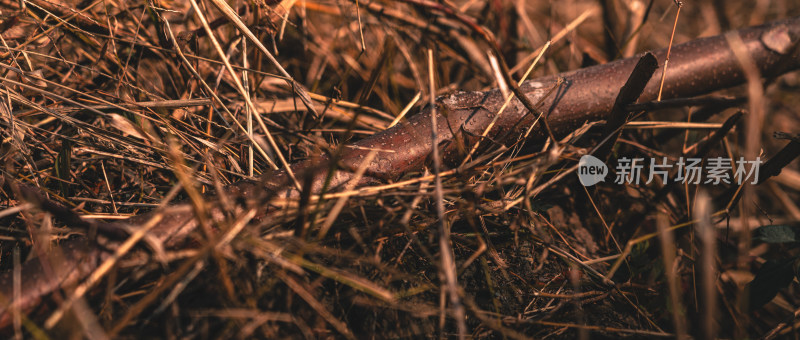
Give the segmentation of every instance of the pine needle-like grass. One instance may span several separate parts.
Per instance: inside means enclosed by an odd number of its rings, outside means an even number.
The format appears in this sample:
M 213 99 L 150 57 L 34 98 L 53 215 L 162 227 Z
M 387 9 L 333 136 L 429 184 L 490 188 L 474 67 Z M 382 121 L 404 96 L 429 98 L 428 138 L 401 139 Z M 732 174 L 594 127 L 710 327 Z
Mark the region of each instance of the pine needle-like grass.
M 310 193 L 302 173 L 292 174 L 287 186 L 301 188 L 298 198 L 253 194 L 269 214 L 221 193 L 234 182 L 268 180 L 277 168 L 326 155 L 335 159 L 348 144 L 404 121 L 439 95 L 509 86 L 497 61 L 505 61 L 515 81 L 537 60 L 529 79 L 605 62 L 700 37 L 800 14 L 800 6 L 791 1 L 719 1 L 683 3 L 678 17 L 676 2 L 627 0 L 550 2 L 512 1 L 266 1 L 89 1 L 25 0 L 0 3 L 0 155 L 3 176 L 34 187 L 88 220 L 113 221 L 187 201 L 199 226 L 182 247 L 160 248 L 141 231 L 139 245 L 123 248 L 90 276 L 49 296 L 31 314 L 17 315 L 4 334 L 23 337 L 294 338 L 422 338 L 443 337 L 572 338 L 586 336 L 605 338 L 786 336 L 794 330 L 800 305 L 795 281 L 762 308 L 748 308 L 746 285 L 767 260 L 798 253 L 790 245 L 750 242 L 751 229 L 768 224 L 790 224 L 798 219 L 798 164 L 792 162 L 768 185 L 746 188 L 739 202 L 719 200 L 736 187 L 662 186 L 658 184 L 582 186 L 573 172 L 577 160 L 605 137 L 590 124 L 545 145 L 521 140 L 509 147 L 484 137 L 460 164 L 442 164 L 431 158 L 430 166 L 392 181 L 357 187 L 358 179 L 334 192 Z M 620 134 L 611 156 L 670 159 L 701 153 L 706 156 L 775 155 L 787 141 L 770 139 L 773 131 L 798 132 L 797 73 L 766 81 L 750 78 L 750 85 L 692 101 L 651 103 Z M 3 190 L 0 214 L 0 267 L 11 272 L 29 257 L 58 260 L 51 249 L 65 240 L 98 232 L 67 225 L 14 191 Z M 739 111 L 760 116 L 737 126 L 723 124 Z

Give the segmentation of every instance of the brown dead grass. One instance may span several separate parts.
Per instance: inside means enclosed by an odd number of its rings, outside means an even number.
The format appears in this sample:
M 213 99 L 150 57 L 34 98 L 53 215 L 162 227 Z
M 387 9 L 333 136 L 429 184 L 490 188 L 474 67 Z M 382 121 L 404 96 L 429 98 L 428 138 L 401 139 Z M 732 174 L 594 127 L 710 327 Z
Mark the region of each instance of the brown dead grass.
M 198 3 L 224 55 L 218 53 L 189 1 L 30 1 L 1 4 L 2 147 L 3 174 L 36 186 L 84 216 L 115 218 L 139 214 L 159 205 L 185 175 L 201 194 L 268 171 L 291 163 L 332 152 L 339 145 L 386 129 L 420 91 L 422 95 L 408 115 L 429 102 L 426 49 L 433 48 L 437 96 L 457 90 L 480 90 L 498 86 L 485 42 L 452 17 L 401 1 L 286 1 L 287 13 L 262 2 L 231 2 L 245 24 L 285 69 L 311 96 L 313 110 L 307 109 L 276 66 L 208 1 Z M 635 337 L 698 335 L 711 323 L 722 337 L 761 337 L 785 322 L 793 323 L 799 305 L 796 282 L 755 313 L 742 309 L 742 289 L 766 258 L 788 249 L 755 244 L 737 249 L 743 215 L 751 227 L 797 220 L 800 216 L 794 162 L 776 184 L 759 187 L 741 203 L 748 213 L 732 210 L 727 220 L 712 219 L 718 234 L 714 263 L 719 267 L 713 290 L 720 300 L 712 321 L 704 311 L 700 273 L 696 268 L 703 250 L 694 229 L 681 225 L 699 200 L 695 186 L 682 188 L 661 202 L 653 202 L 657 187 L 602 185 L 585 190 L 573 175 L 549 184 L 553 171 L 574 164 L 580 150 L 598 141 L 599 133 L 588 132 L 589 140 L 568 149 L 555 161 L 532 145 L 498 155 L 471 173 L 446 173 L 442 178 L 442 215 L 450 231 L 459 295 L 469 336 L 522 338 Z M 228 338 L 329 337 L 453 337 L 459 329 L 442 273 L 434 182 L 426 173 L 413 173 L 395 185 L 324 200 L 263 219 L 231 216 L 242 227 L 214 257 L 198 256 L 200 247 L 168 251 L 165 265 L 145 258 L 126 259 L 107 273 L 87 297 L 85 304 L 45 333 L 54 338 L 91 336 Z M 637 30 L 641 15 L 627 6 L 640 1 L 459 1 L 451 4 L 493 33 L 505 57 L 519 78 L 543 45 L 585 12 L 590 15 L 551 46 L 531 77 L 549 75 L 668 45 L 676 8 L 672 1 L 655 1 L 646 22 Z M 700 1 L 683 4 L 674 43 L 799 14 L 800 7 L 791 1 Z M 786 143 L 768 138 L 774 130 L 798 132 L 797 74 L 788 74 L 765 87 L 766 119 L 756 149 L 770 156 Z M 685 125 L 673 138 L 657 143 L 661 129 L 632 128 L 624 131 L 615 153 L 629 157 L 675 157 L 713 129 L 688 130 Z M 33 232 L 49 224 L 50 216 L 28 206 L 23 213 L 2 217 L 2 268 L 12 268 L 13 248 L 29 254 Z M 712 154 L 742 154 L 748 146 L 739 127 Z M 645 120 L 683 122 L 689 108 L 650 112 Z M 658 226 L 674 226 L 673 242 L 660 246 Z M 34 316 L 24 332 L 44 327 L 49 312 Z M 56 221 L 49 233 L 59 239 L 72 232 Z M 252 115 L 253 108 L 261 115 L 278 152 Z M 720 124 L 738 108 L 719 111 L 710 121 Z M 7 192 L 2 204 L 10 208 L 22 203 Z M 747 98 L 747 89 L 737 87 L 724 95 Z M 178 199 L 203 199 L 181 190 Z M 223 56 L 235 71 L 236 81 L 223 64 Z M 726 188 L 706 188 L 714 197 Z M 297 226 L 310 232 L 295 237 Z M 325 225 L 325 238 L 314 237 Z

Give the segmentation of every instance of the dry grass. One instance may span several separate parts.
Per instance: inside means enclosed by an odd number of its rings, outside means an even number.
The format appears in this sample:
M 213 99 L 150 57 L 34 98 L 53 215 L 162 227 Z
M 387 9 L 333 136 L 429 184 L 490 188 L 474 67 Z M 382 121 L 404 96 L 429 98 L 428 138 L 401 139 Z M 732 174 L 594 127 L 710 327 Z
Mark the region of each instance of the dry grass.
M 193 246 L 168 250 L 160 257 L 124 257 L 101 275 L 63 320 L 43 311 L 16 331 L 53 337 L 86 336 L 241 338 L 307 337 L 452 337 L 463 329 L 467 336 L 525 338 L 700 336 L 708 329 L 722 337 L 753 337 L 791 333 L 800 307 L 796 281 L 763 308 L 748 312 L 743 288 L 766 259 L 798 251 L 788 246 L 751 244 L 748 229 L 800 219 L 795 161 L 775 183 L 754 188 L 724 216 L 726 203 L 701 198 L 695 185 L 679 188 L 662 198 L 656 185 L 602 185 L 584 189 L 574 175 L 559 177 L 554 173 L 567 168 L 603 136 L 590 129 L 580 144 L 567 146 L 560 155 L 541 151 L 541 145 L 528 145 L 492 155 L 465 173 L 438 169 L 441 185 L 428 172 L 408 174 L 398 182 L 318 199 L 295 200 L 265 219 L 248 210 L 226 216 L 226 222 L 197 230 Z M 493 88 L 504 82 L 489 58 L 486 42 L 462 22 L 415 1 L 283 1 L 288 13 L 263 2 L 231 2 L 244 23 L 234 26 L 211 1 L 106 1 L 54 2 L 35 0 L 2 3 L 0 59 L 2 145 L 0 149 L 4 175 L 37 186 L 57 201 L 90 218 L 116 219 L 146 212 L 168 200 L 190 200 L 201 216 L 206 193 L 323 154 L 335 155 L 339 146 L 386 129 L 402 114 L 411 115 L 430 101 L 431 76 L 436 94 Z M 493 34 L 518 79 L 548 41 L 558 35 L 530 77 L 549 75 L 669 45 L 677 6 L 670 0 L 654 1 L 646 22 L 639 27 L 647 1 L 460 1 L 449 4 Z M 685 122 L 689 107 L 653 111 L 623 131 L 614 155 L 679 158 L 739 109 L 754 110 L 744 104 L 717 112 L 706 124 Z M 709 155 L 775 154 L 787 141 L 770 139 L 772 131 L 798 132 L 798 75 L 788 74 L 763 87 L 763 129 L 748 133 L 741 125 L 711 149 Z M 688 1 L 682 8 L 674 39 L 676 43 L 800 13 L 794 1 Z M 2 268 L 13 269 L 13 253 L 35 254 L 33 243 L 68 237 L 73 231 L 29 204 L 2 216 Z M 441 241 L 450 238 L 454 264 L 443 269 Z M 735 88 L 723 94 L 755 101 L 747 88 Z M 25 204 L 8 191 L 2 197 L 6 209 Z M 713 198 L 730 188 L 703 186 Z M 707 221 L 702 230 L 687 222 L 687 217 Z M 66 289 L 56 301 L 73 300 L 73 289 Z M 710 292 L 718 298 L 717 309 L 707 309 Z M 716 242 L 699 232 L 717 229 Z M 254 46 L 246 31 L 264 44 Z

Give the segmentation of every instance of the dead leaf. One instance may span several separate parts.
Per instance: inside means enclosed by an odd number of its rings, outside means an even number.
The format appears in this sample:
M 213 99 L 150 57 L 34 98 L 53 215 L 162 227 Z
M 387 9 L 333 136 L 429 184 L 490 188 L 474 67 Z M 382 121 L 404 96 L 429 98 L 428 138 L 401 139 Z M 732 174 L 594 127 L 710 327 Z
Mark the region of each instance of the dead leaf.
M 147 140 L 143 131 L 132 124 L 130 121 L 118 114 L 112 113 L 108 116 L 112 118 L 110 122 L 112 126 L 121 131 L 124 135 L 128 135 L 133 136 L 140 139 Z

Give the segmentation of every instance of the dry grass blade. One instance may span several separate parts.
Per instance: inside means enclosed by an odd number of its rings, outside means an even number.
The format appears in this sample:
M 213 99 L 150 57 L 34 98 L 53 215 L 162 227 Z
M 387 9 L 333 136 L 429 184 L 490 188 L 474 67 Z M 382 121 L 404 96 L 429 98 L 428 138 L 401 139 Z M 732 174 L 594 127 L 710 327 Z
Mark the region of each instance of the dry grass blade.
M 760 81 L 761 75 L 751 56 L 746 52 L 746 48 L 738 34 L 726 34 L 726 38 L 731 47 L 745 74 L 747 81 L 749 107 L 750 111 L 747 120 L 745 135 L 744 158 L 753 159 L 760 156 L 760 136 L 765 112 L 764 89 Z M 751 227 L 747 221 L 749 217 L 755 210 L 751 205 L 744 202 L 751 202 L 755 194 L 752 186 L 745 183 L 740 208 L 742 217 L 745 222 L 745 226 L 738 235 L 739 261 L 739 267 L 743 269 L 748 266 L 748 253 L 752 246 L 751 233 Z M 740 290 L 737 295 L 736 308 L 740 311 L 745 311 L 749 309 L 747 292 Z M 746 331 L 740 328 L 736 332 L 743 335 Z
M 667 70 L 670 58 L 670 54 L 677 25 L 681 10 L 683 6 L 682 1 L 675 1 L 677 9 L 672 30 L 670 37 L 667 54 L 663 64 L 661 81 L 659 87 L 658 95 L 656 101 L 661 101 L 664 84 L 666 78 Z
M 450 228 L 445 217 L 442 181 L 440 176 L 441 164 L 441 159 L 439 154 L 438 143 L 434 143 L 432 149 L 434 185 L 434 198 L 438 221 L 440 260 L 440 269 L 445 280 L 445 286 L 442 292 L 442 296 L 448 296 L 457 326 L 459 339 L 465 338 L 467 334 L 465 311 L 459 296 L 459 288 L 456 273 L 456 265 L 450 239 Z M 437 119 L 436 104 L 434 100 L 435 94 L 435 69 L 433 50 L 427 49 L 429 82 L 429 99 L 434 111 L 431 115 L 431 140 L 437 141 Z M 441 308 L 440 327 L 444 328 L 445 307 L 442 300 Z
M 702 334 L 709 338 L 715 337 L 717 333 L 717 289 L 716 291 L 718 274 L 716 268 L 716 245 L 715 238 L 716 234 L 711 219 L 711 200 L 705 192 L 701 192 L 698 196 L 696 201 L 695 218 L 699 220 L 698 227 L 698 234 L 701 246 L 700 275 L 702 304 L 703 308 L 702 319 Z
M 667 230 L 668 226 L 668 221 L 666 216 L 660 215 L 657 222 L 660 235 L 660 241 L 667 281 L 667 285 L 672 313 L 676 338 L 681 339 L 687 339 L 686 321 L 683 316 L 684 310 L 683 306 L 681 302 L 682 298 L 679 290 L 677 278 L 678 274 L 674 271 L 678 265 L 675 255 L 674 238 L 671 232 Z

